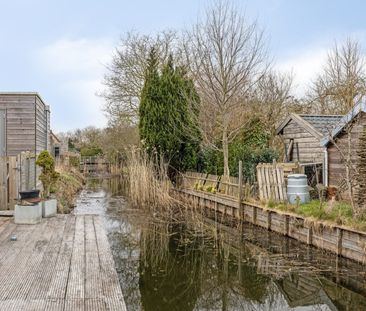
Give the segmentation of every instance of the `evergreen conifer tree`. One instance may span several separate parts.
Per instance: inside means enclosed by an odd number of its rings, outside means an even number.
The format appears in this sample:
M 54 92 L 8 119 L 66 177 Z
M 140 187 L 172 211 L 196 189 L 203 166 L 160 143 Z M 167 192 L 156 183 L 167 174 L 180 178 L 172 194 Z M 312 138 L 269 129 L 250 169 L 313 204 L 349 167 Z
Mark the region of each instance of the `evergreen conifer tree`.
M 199 98 L 194 88 L 192 81 L 187 78 L 184 69 L 179 67 L 174 66 L 173 58 L 170 56 L 167 62 L 163 67 L 160 75 L 159 73 L 156 55 L 152 49 L 148 62 L 149 64 L 141 97 L 141 101 L 139 113 L 140 121 L 140 136 L 144 146 L 150 153 L 154 150 L 158 153 L 159 157 L 163 157 L 164 161 L 169 163 L 170 167 L 168 171 L 170 177 L 174 179 L 177 171 L 184 171 L 190 168 L 194 168 L 197 162 L 199 152 L 200 138 L 198 126 L 196 120 L 196 116 L 198 112 Z

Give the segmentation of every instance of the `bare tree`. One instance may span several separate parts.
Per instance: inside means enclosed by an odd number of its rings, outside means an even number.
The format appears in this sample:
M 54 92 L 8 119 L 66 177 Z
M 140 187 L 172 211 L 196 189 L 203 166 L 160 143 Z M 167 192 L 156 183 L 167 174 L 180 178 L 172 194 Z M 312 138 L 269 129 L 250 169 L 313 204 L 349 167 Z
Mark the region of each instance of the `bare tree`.
M 176 33 L 172 31 L 165 31 L 158 34 L 154 37 L 147 35 L 141 35 L 130 31 L 121 41 L 113 56 L 112 61 L 107 68 L 108 71 L 104 78 L 104 83 L 107 88 L 105 92 L 99 95 L 105 98 L 106 102 L 105 109 L 109 118 L 110 124 L 119 123 L 121 118 L 132 123 L 136 123 L 138 119 L 138 114 L 139 100 L 143 86 L 148 55 L 153 46 L 157 52 L 159 63 L 164 64 L 170 54 L 174 53 L 177 37 Z
M 360 46 L 358 42 L 347 39 L 345 43 L 340 46 L 336 43 L 334 48 L 328 55 L 327 60 L 322 72 L 316 79 L 309 94 L 311 102 L 313 103 L 316 111 L 320 113 L 335 114 L 344 114 L 351 110 L 354 105 L 362 101 L 366 95 L 366 83 L 365 60 L 362 54 Z
M 253 95 L 252 104 L 252 115 L 256 114 L 263 123 L 269 132 L 271 137 L 271 142 L 275 137 L 276 127 L 281 120 L 291 111 L 295 110 L 294 104 L 296 99 L 291 94 L 291 89 L 293 81 L 293 76 L 286 73 L 278 73 L 273 71 L 269 71 L 259 79 Z
M 263 33 L 258 28 L 256 23 L 250 23 L 232 6 L 224 1 L 217 1 L 211 8 L 207 9 L 205 18 L 197 23 L 187 37 L 186 48 L 190 70 L 201 98 L 201 113 L 200 117 L 203 137 L 205 142 L 223 152 L 224 160 L 224 177 L 229 176 L 229 157 L 228 150 L 229 144 L 246 124 L 247 109 L 246 104 L 254 86 L 263 75 L 266 68 L 265 63 L 266 55 L 264 47 Z M 221 146 L 217 145 L 218 140 Z

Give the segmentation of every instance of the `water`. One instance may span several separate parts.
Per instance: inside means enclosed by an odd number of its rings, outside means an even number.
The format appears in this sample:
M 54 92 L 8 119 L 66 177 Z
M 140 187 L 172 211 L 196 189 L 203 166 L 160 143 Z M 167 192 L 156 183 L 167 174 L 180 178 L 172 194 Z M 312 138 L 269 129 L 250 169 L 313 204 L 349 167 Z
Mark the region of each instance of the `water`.
M 366 267 L 353 262 L 304 245 L 293 240 L 249 225 L 245 226 L 243 235 L 238 234 L 238 229 L 216 224 L 211 220 L 188 211 L 174 216 L 175 221 L 167 220 L 155 213 L 147 213 L 129 206 L 122 194 L 122 187 L 117 180 L 90 183 L 88 190 L 83 191 L 79 199 L 75 213 L 81 210 L 101 214 L 104 218 L 120 282 L 125 298 L 128 310 L 180 311 L 199 310 L 366 310 Z

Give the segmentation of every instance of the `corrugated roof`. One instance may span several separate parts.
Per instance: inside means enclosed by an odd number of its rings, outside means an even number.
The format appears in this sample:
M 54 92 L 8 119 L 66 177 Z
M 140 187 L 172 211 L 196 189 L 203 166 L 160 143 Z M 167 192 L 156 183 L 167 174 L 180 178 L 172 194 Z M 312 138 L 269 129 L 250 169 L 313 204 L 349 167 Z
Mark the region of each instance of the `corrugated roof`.
M 343 116 L 341 115 L 300 115 L 300 117 L 301 117 L 310 124 L 319 132 L 324 136 L 326 136 L 330 134 L 334 128 L 341 120 Z

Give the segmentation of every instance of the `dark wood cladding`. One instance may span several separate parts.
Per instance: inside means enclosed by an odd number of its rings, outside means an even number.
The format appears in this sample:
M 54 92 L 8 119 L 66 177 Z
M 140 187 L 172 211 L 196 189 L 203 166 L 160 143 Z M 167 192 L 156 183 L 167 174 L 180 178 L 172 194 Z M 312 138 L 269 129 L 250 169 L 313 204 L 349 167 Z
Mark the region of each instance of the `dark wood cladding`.
M 357 164 L 357 151 L 359 147 L 359 138 L 363 131 L 366 125 L 366 114 L 362 112 L 356 120 L 348 134 L 346 130 L 339 134 L 335 141 L 335 144 L 331 143 L 328 146 L 328 184 L 334 186 L 340 186 L 344 181 L 346 177 L 346 171 L 345 158 L 350 154 L 352 163 Z
M 46 106 L 37 93 L 0 93 L 0 109 L 6 109 L 6 125 L 5 129 L 6 133 L 6 155 L 10 156 L 14 156 L 23 151 L 29 151 L 37 154 L 41 151 L 47 149 L 47 138 L 49 131 L 46 114 Z
M 315 137 L 305 129 L 298 124 L 295 120 L 291 120 L 283 129 L 283 139 L 287 149 L 288 148 L 292 139 L 294 143 L 293 144 L 291 158 L 293 162 L 308 163 L 323 163 L 324 154 L 322 147 L 321 147 L 319 138 Z

